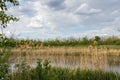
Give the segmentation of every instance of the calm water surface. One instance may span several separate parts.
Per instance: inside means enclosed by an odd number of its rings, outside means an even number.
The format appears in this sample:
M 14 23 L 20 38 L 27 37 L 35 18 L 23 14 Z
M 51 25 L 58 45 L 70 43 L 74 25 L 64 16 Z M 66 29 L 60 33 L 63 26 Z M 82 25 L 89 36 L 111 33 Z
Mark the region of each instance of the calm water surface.
M 37 64 L 36 65 L 37 59 L 38 59 L 47 60 L 45 59 L 49 60 L 51 65 L 57 67 L 61 67 L 65 68 L 76 69 L 78 68 L 85 69 L 100 70 L 107 71 L 117 72 L 120 73 L 120 56 L 114 56 L 98 55 L 91 55 L 93 56 L 87 55 L 69 55 L 65 54 L 59 55 L 38 54 L 33 54 L 35 55 L 30 55 L 19 57 L 15 58 L 17 57 L 11 58 L 11 64 L 13 68 L 14 66 L 15 65 L 13 64 L 18 63 L 23 60 L 27 62 L 29 64 L 30 64 L 31 67 L 35 67 Z

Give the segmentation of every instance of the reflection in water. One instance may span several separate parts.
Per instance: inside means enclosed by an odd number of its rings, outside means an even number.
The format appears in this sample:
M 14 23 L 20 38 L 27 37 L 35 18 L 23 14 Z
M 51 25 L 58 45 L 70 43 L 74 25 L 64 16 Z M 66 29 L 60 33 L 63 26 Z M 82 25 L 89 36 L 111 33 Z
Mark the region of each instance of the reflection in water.
M 84 55 L 86 54 L 78 55 L 72 55 L 60 54 L 62 55 L 58 54 L 59 55 L 55 54 L 57 55 L 47 54 L 38 54 L 34 53 L 36 54 L 28 54 L 24 56 L 20 57 L 21 56 L 17 56 L 17 58 L 14 57 L 10 59 L 12 59 L 13 61 L 13 58 L 15 58 L 14 59 L 13 63 L 19 63 L 23 61 L 25 61 L 33 67 L 37 66 L 36 65 L 37 58 L 38 59 L 46 60 L 46 59 L 50 61 L 52 66 L 58 67 L 62 67 L 74 69 L 78 68 L 85 69 L 99 70 L 108 71 L 119 72 L 120 74 L 120 56 L 115 56 L 99 55 Z

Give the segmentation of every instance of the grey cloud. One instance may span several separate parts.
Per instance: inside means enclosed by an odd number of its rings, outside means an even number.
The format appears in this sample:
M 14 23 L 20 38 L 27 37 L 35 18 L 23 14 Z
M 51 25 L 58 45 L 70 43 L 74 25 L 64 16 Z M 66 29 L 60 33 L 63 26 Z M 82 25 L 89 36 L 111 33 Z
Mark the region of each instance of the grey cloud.
M 97 8 L 101 8 L 103 10 L 107 12 L 107 11 L 110 12 L 112 11 L 110 10 L 119 9 L 120 5 L 120 1 L 118 0 L 108 0 L 110 1 L 106 0 L 102 1 L 104 0 L 89 0 L 88 3 L 92 6 Z
M 33 8 L 23 7 L 25 8 L 22 7 L 19 11 L 23 14 L 27 15 L 28 16 L 34 16 L 36 12 L 36 10 L 31 9 Z
M 37 2 L 42 4 L 44 6 L 45 5 L 54 10 L 60 10 L 65 8 L 64 4 L 63 4 L 65 0 L 29 0 L 24 2 L 28 3 L 27 2 L 29 1 L 31 3 Z
M 70 35 L 77 32 L 84 33 L 89 31 L 89 29 L 92 30 L 89 34 L 91 34 L 97 30 L 98 32 L 99 33 L 100 32 L 99 29 L 103 29 L 107 27 L 110 28 L 114 26 L 115 28 L 120 26 L 120 22 L 119 24 L 120 18 L 120 1 L 118 0 L 24 0 L 26 1 L 22 0 L 22 5 L 20 5 L 22 8 L 16 11 L 15 12 L 21 16 L 21 14 L 26 16 L 26 15 L 30 15 L 31 16 L 27 16 L 27 20 L 26 18 L 20 19 L 24 21 L 17 25 L 21 26 L 19 27 L 23 26 L 21 30 L 25 28 L 26 27 L 26 31 L 27 30 L 35 31 L 36 34 L 38 34 L 38 32 L 43 32 L 43 33 L 45 36 L 51 34 L 55 31 L 61 32 L 64 35 Z M 41 17 L 46 20 L 45 25 L 47 25 L 43 27 L 43 24 L 40 18 Z M 106 34 L 112 33 L 114 32 L 110 31 L 104 30 L 104 32 L 100 34 Z M 32 4 L 37 3 L 36 7 L 34 8 Z M 51 24 L 47 24 L 47 22 L 53 23 Z M 53 26 L 53 30 L 52 28 L 51 26 Z M 57 32 L 55 35 L 57 36 Z M 14 24 L 12 27 L 15 26 Z M 30 27 L 27 27 L 25 26 L 29 26 Z M 14 10 L 11 12 L 12 13 Z M 25 34 L 28 35 L 30 34 Z M 29 4 L 30 2 L 31 4 Z M 108 31 L 109 33 L 107 33 Z M 97 34 L 96 32 L 95 34 Z M 39 6 L 40 5 L 42 6 Z M 43 8 L 44 7 L 46 8 Z M 36 9 L 37 8 L 39 9 Z M 32 16 L 33 15 L 35 16 Z M 39 17 L 36 17 L 37 16 Z M 54 34 L 53 35 L 54 37 Z
M 55 10 L 60 10 L 65 8 L 65 6 L 63 4 L 65 0 L 51 0 L 51 1 L 47 3 L 49 7 L 53 8 Z

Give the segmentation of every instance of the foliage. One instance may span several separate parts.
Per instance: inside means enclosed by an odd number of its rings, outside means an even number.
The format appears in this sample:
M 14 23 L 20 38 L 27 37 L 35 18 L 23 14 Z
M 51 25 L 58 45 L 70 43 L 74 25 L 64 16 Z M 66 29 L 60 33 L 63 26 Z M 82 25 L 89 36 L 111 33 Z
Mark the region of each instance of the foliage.
M 4 50 L 1 51 L 4 51 L 0 53 L 0 80 L 10 80 L 9 70 L 9 66 L 8 61 L 10 54 L 9 56 L 8 51 Z
M 92 45 L 94 41 L 95 40 L 99 42 L 99 45 L 120 45 L 120 38 L 115 37 L 101 38 L 96 36 L 95 39 L 91 38 L 90 39 L 86 37 L 77 39 L 75 38 L 62 39 L 48 40 L 43 41 L 39 40 L 33 40 L 27 39 L 23 39 L 19 40 L 21 39 L 8 38 L 4 36 L 0 36 L 0 47 L 7 47 L 5 48 L 10 47 L 16 47 L 17 48 L 21 46 L 22 45 L 29 45 L 27 46 L 34 48 L 42 46 L 41 45 L 45 47 L 46 46 L 50 46 L 48 47 L 53 46 L 57 46 L 55 47 L 60 46 L 80 46 L 85 45 L 83 46 L 88 45 Z
M 2 33 L 0 35 L 0 47 L 1 47 L 3 52 L 0 53 L 0 80 L 10 80 L 9 73 L 9 65 L 5 62 L 8 62 L 6 60 L 8 59 L 8 55 L 6 55 L 5 48 L 6 47 L 9 45 L 10 46 L 12 45 L 8 43 L 13 43 L 13 41 L 9 41 L 13 39 L 9 39 L 4 36 L 3 31 L 2 29 L 6 27 L 7 27 L 8 23 L 10 23 L 12 21 L 18 21 L 18 19 L 12 15 L 9 15 L 5 12 L 9 9 L 8 8 L 7 4 L 10 3 L 14 5 L 15 6 L 19 5 L 18 1 L 16 0 L 0 0 L 0 19 L 1 31 Z
M 10 46 L 11 44 L 8 44 L 8 43 L 12 43 L 13 44 L 12 42 L 14 41 L 11 42 L 10 40 L 12 40 L 12 39 L 9 39 L 5 37 L 5 35 L 3 34 L 3 28 L 7 27 L 7 26 L 11 21 L 18 21 L 18 18 L 14 17 L 13 15 L 9 15 L 6 12 L 8 10 L 9 7 L 7 6 L 11 4 L 13 4 L 13 6 L 16 6 L 19 5 L 19 2 L 17 0 L 0 0 L 0 25 L 1 25 L 1 31 L 2 33 L 0 34 L 0 45 L 1 47 L 5 46 L 7 44 L 7 47 L 9 45 Z M 9 42 L 10 41 L 10 42 Z
M 0 80 L 10 80 L 9 71 L 9 65 L 4 63 L 3 65 L 3 63 L 1 64 L 0 65 Z
M 4 29 L 10 21 L 18 21 L 18 19 L 12 15 L 7 15 L 6 12 L 8 10 L 7 3 L 10 3 L 14 5 L 15 6 L 19 5 L 18 1 L 16 0 L 0 0 L 0 23 Z
M 99 36 L 95 36 L 95 39 L 93 40 L 100 41 L 101 38 Z
M 0 47 L 5 48 L 12 47 L 16 47 L 16 45 L 17 45 L 15 40 L 12 38 L 8 38 L 3 36 L 1 37 L 0 38 Z

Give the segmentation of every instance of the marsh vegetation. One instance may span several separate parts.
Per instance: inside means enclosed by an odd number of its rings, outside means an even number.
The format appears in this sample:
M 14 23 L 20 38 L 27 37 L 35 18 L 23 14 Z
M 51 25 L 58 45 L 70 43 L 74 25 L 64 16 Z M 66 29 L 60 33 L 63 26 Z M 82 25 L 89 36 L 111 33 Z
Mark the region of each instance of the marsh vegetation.
M 22 48 L 5 49 L 1 49 L 1 63 L 3 67 L 1 67 L 1 69 L 6 70 L 1 72 L 3 72 L 7 71 L 8 76 L 2 76 L 11 80 L 34 80 L 41 80 L 39 79 L 46 80 L 70 80 L 68 79 L 75 80 L 102 80 L 119 80 L 120 78 L 120 50 L 116 49 L 108 49 L 104 47 L 95 47 L 91 46 L 80 48 L 82 47 L 44 47 L 35 49 L 37 48 L 30 49 L 32 48 L 28 48 L 20 49 Z M 6 80 L 8 79 L 3 79 Z
M 84 45 L 74 45 L 78 42 L 71 41 L 70 43 L 73 42 L 74 46 L 67 45 L 61 46 L 59 42 L 56 46 L 55 43 L 46 43 L 50 45 L 46 45 L 45 46 L 46 42 L 38 41 L 26 40 L 22 40 L 6 39 L 6 41 L 4 40 L 6 42 L 1 43 L 0 54 L 0 61 L 1 75 L 0 79 L 7 80 L 42 80 L 89 80 L 119 80 L 120 78 L 120 54 L 119 45 L 107 45 L 95 44 L 97 45 L 92 44 L 94 41 L 92 40 L 91 44 L 91 45 L 86 44 Z M 9 46 L 12 45 L 14 46 Z

